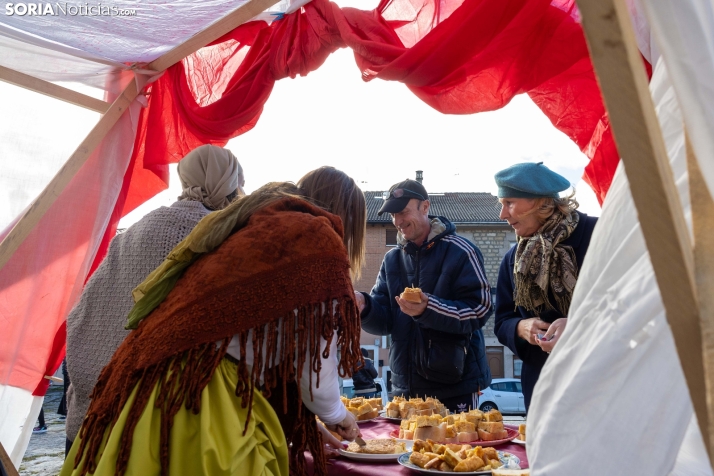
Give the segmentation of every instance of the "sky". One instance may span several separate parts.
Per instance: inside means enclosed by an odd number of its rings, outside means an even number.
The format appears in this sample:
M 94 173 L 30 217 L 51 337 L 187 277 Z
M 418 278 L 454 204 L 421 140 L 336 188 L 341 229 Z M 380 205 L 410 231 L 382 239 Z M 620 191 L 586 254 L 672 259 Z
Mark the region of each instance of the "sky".
M 332 165 L 353 177 L 364 191 L 381 191 L 406 178 L 414 178 L 417 170 L 423 170 L 425 188 L 431 193 L 454 192 L 497 192 L 493 177 L 497 171 L 519 162 L 543 162 L 548 167 L 566 177 L 575 187 L 581 210 L 590 215 L 600 216 L 600 208 L 593 192 L 581 178 L 588 159 L 569 138 L 556 129 L 526 95 L 518 95 L 502 110 L 471 115 L 450 116 L 439 113 L 414 96 L 403 84 L 378 80 L 364 83 L 351 52 L 343 49 L 332 54 L 320 68 L 307 76 L 277 81 L 256 128 L 228 142 L 227 146 L 238 158 L 245 171 L 247 193 L 270 181 L 296 181 L 307 172 L 323 165 Z M 170 205 L 181 192 L 173 165 L 170 188 L 124 218 L 119 226 L 128 226 L 159 205 Z
M 417 170 L 423 170 L 425 188 L 431 193 L 456 192 L 497 192 L 493 177 L 497 171 L 519 162 L 541 162 L 567 178 L 576 188 L 581 210 L 591 215 L 600 216 L 600 208 L 592 191 L 581 179 L 587 160 L 574 143 L 555 128 L 526 95 L 517 96 L 502 110 L 470 115 L 455 116 L 440 114 L 415 97 L 403 84 L 376 79 L 367 83 L 363 81 L 350 50 L 342 49 L 332 54 L 320 68 L 307 76 L 277 81 L 256 128 L 228 142 L 227 146 L 237 156 L 245 171 L 247 193 L 270 181 L 296 181 L 307 172 L 323 165 L 331 165 L 351 175 L 364 191 L 381 191 L 406 178 L 414 178 Z M 3 110 L 0 116 L 0 156 L 12 155 L 19 150 L 33 150 L 33 164 L 14 163 L 0 175 L 0 229 L 4 228 L 35 198 L 98 120 L 99 114 L 0 82 L 0 96 L 3 100 Z M 169 188 L 122 219 L 119 226 L 126 228 L 157 207 L 170 205 L 181 192 L 174 164 Z M 371 7 L 375 0 L 337 0 L 341 6 Z M 42 129 L 44 141 L 37 141 L 35 133 Z M 87 87 L 82 92 L 93 93 Z

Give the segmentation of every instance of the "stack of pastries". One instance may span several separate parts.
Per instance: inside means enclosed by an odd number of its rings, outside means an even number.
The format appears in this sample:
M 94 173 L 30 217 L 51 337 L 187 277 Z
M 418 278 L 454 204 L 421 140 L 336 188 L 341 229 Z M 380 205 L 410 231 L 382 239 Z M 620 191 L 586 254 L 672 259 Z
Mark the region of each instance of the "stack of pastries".
M 372 419 L 378 417 L 379 411 L 383 408 L 381 398 L 369 398 L 357 397 L 350 399 L 343 396 L 340 399 L 350 413 L 351 412 L 355 417 L 359 421 Z
M 408 401 L 405 397 L 397 396 L 386 406 L 386 417 L 393 418 L 409 419 L 416 416 L 424 416 L 436 414 L 442 416 L 448 415 L 449 411 L 439 400 L 431 397 L 425 399 L 419 398 L 409 398 Z
M 459 472 L 489 471 L 502 466 L 495 448 L 484 448 L 480 446 L 473 447 L 465 444 L 441 444 L 428 440 L 415 440 L 413 450 L 409 458 L 411 463 L 422 468 L 438 471 Z
M 522 441 L 526 442 L 526 424 L 520 424 L 519 427 L 519 434 L 518 438 Z
M 402 420 L 399 433 L 399 438 L 406 439 L 429 439 L 440 442 L 451 443 L 464 443 L 474 441 L 493 441 L 507 438 L 508 434 L 504 427 L 501 413 L 495 410 L 485 413 L 478 410 L 473 410 L 443 417 L 438 415 L 424 416 L 415 416 L 407 420 Z

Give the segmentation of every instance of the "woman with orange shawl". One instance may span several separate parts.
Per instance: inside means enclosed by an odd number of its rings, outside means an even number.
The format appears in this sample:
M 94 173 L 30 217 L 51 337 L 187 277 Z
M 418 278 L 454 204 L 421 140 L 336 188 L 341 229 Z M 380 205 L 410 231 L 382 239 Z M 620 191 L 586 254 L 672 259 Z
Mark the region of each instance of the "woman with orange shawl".
M 315 474 L 327 474 L 322 439 L 315 420 L 315 413 L 333 430 L 350 440 L 359 434 L 354 418 L 339 401 L 337 373 L 345 377 L 361 359 L 359 348 L 360 325 L 350 276 L 359 272 L 364 257 L 365 199 L 352 179 L 332 167 L 323 167 L 307 174 L 296 184 L 272 183 L 204 218 L 134 292 L 136 303 L 129 316 L 128 328 L 134 328 L 103 370 L 94 389 L 89 410 L 60 475 L 190 474 L 195 475 L 281 475 L 306 473 L 304 450 L 310 450 L 315 460 Z M 337 361 L 337 346 L 342 348 L 342 360 Z

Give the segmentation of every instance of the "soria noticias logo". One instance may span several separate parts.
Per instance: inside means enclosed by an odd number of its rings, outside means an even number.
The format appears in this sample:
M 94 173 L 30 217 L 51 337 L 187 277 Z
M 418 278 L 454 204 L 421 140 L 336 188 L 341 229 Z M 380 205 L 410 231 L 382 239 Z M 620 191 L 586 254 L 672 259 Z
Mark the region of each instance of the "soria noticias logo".
M 137 12 L 133 9 L 125 9 L 110 5 L 100 3 L 92 4 L 88 3 L 47 2 L 43 3 L 5 3 L 5 14 L 8 16 L 112 16 L 135 16 Z

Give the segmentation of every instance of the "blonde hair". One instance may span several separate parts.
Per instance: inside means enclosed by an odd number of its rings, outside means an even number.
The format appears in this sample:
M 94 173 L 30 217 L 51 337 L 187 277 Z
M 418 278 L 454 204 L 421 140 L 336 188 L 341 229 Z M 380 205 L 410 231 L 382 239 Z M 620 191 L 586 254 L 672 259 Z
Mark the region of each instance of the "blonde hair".
M 366 213 L 366 202 L 363 193 L 351 177 L 333 167 L 323 166 L 306 174 L 297 182 L 297 186 L 304 195 L 312 200 L 315 204 L 340 217 L 343 223 L 344 233 L 343 240 L 350 260 L 353 279 L 359 279 L 365 259 Z
M 575 187 L 568 196 L 557 198 L 544 197 L 534 199 L 534 205 L 532 209 L 524 214 L 525 215 L 535 214 L 541 224 L 543 223 L 555 212 L 556 208 L 564 215 L 569 215 L 579 207 L 579 204 L 575 198 Z

